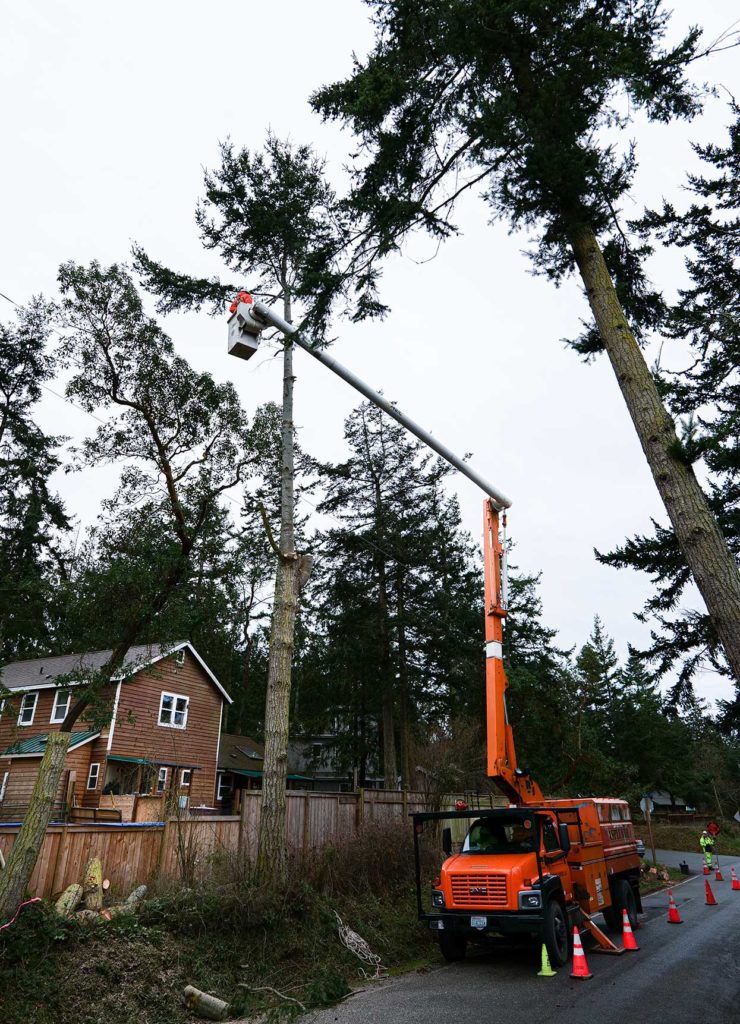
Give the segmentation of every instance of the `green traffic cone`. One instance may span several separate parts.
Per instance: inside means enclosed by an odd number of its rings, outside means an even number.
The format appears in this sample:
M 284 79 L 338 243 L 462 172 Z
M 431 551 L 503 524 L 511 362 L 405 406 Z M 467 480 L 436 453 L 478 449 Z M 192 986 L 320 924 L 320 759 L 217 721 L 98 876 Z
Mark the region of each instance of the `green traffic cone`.
M 541 977 L 552 977 L 556 976 L 556 972 L 551 967 L 546 947 L 544 943 L 542 944 L 541 963 L 541 969 L 536 976 Z

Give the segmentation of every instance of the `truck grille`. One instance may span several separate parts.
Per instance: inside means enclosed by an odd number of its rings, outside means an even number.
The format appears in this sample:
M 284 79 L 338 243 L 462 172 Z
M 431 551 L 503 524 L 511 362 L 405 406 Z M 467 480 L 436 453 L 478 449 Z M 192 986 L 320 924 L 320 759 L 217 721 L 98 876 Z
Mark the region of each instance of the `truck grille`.
M 452 896 L 454 905 L 465 907 L 490 908 L 505 908 L 507 904 L 507 876 L 503 874 L 489 874 L 455 874 L 451 875 Z

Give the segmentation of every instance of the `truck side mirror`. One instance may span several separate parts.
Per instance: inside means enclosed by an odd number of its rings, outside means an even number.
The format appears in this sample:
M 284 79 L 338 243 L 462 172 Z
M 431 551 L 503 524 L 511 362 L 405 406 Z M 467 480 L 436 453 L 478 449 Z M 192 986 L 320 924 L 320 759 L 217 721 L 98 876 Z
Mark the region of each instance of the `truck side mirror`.
M 449 857 L 452 853 L 452 833 L 450 827 L 447 827 L 442 830 L 442 847 L 445 854 Z
M 560 846 L 564 853 L 568 853 L 571 848 L 571 844 L 567 824 L 561 822 L 558 827 Z

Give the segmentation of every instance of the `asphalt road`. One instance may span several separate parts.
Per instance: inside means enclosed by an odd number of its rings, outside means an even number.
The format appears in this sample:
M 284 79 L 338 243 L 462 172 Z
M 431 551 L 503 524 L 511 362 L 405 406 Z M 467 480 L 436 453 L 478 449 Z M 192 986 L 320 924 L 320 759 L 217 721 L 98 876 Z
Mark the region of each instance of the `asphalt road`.
M 637 1024 L 665 1020 L 673 1024 L 736 1024 L 740 1019 L 740 892 L 731 891 L 730 868 L 733 864 L 740 877 L 740 861 L 728 858 L 721 863 L 725 881 L 709 878 L 718 906 L 706 906 L 704 880 L 701 874 L 673 888 L 683 925 L 668 924 L 666 892 L 645 897 L 641 928 L 635 934 L 641 950 L 617 956 L 599 955 L 586 946 L 588 967 L 594 977 L 589 980 L 571 980 L 569 966 L 550 979 L 536 977 L 540 958 L 530 950 L 502 948 L 449 965 L 374 984 L 339 1006 L 300 1018 L 306 1024 L 427 1024 L 431 1021 L 470 1022 L 474 1024 Z

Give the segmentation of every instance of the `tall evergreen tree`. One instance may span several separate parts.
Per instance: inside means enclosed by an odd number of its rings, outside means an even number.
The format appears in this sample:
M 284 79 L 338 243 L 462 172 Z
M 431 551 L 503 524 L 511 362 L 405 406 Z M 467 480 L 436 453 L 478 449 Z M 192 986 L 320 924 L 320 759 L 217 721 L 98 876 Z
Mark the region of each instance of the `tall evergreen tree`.
M 315 343 L 324 344 L 331 315 L 349 296 L 347 269 L 343 264 L 352 228 L 347 212 L 325 180 L 324 165 L 309 146 L 298 146 L 268 136 L 263 152 L 237 151 L 230 142 L 221 145 L 221 165 L 205 175 L 205 198 L 195 212 L 203 246 L 218 251 L 228 269 L 251 293 L 281 301 L 284 319 L 292 323 L 294 312 Z M 269 519 L 264 520 L 276 557 L 275 591 L 271 623 L 265 719 L 265 757 L 257 865 L 262 876 L 282 880 L 288 871 L 285 797 L 291 679 L 298 599 L 311 571 L 312 559 L 296 550 L 293 397 L 294 391 L 293 340 L 287 336 L 283 341 L 283 388 L 281 434 L 281 491 L 278 539 L 274 540 Z M 198 307 L 208 301 L 221 314 L 224 299 L 238 291 L 215 281 L 198 280 L 162 267 L 137 247 L 135 260 L 148 288 L 158 294 L 160 311 Z M 357 317 L 375 311 L 373 269 L 363 272 L 355 269 L 353 298 Z
M 0 659 L 10 661 L 47 648 L 49 639 L 49 611 L 55 586 L 62 540 L 70 525 L 63 506 L 50 487 L 50 476 L 61 465 L 57 449 L 62 438 L 47 436 L 33 420 L 33 409 L 41 395 L 41 385 L 53 375 L 53 362 L 46 347 L 45 308 L 37 301 L 27 309 L 20 309 L 13 324 L 0 325 Z
M 740 554 L 740 389 L 737 373 L 740 357 L 740 110 L 733 104 L 734 119 L 726 145 L 694 146 L 708 172 L 689 176 L 688 188 L 695 200 L 683 211 L 668 202 L 630 226 L 642 236 L 648 255 L 652 238 L 684 251 L 687 281 L 679 291 L 677 301 L 664 309 L 662 331 L 683 352 L 688 344 L 689 366 L 678 371 L 658 370 L 658 382 L 672 413 L 682 424 L 680 455 L 687 463 L 701 462 L 708 473 L 709 502 L 735 556 Z M 652 535 L 634 537 L 612 553 L 598 555 L 601 561 L 619 567 L 631 567 L 649 573 L 656 587 L 640 618 L 658 623 L 650 650 L 645 652 L 663 674 L 678 664 L 680 672 L 670 694 L 674 705 L 691 704 L 690 679 L 698 667 L 705 663 L 718 672 L 728 671 L 711 617 L 695 609 L 674 614 L 692 576 L 673 529 L 655 523 Z M 740 727 L 740 689 L 735 700 L 723 707 L 727 728 Z
M 444 493 L 442 482 L 449 469 L 368 402 L 351 413 L 344 428 L 351 455 L 342 465 L 324 467 L 328 490 L 319 510 L 338 518 L 342 526 L 325 531 L 322 547 L 321 623 L 327 639 L 324 657 L 332 668 L 332 690 L 340 679 L 339 701 L 351 730 L 354 765 L 363 779 L 376 747 L 378 732 L 382 740 L 382 764 L 386 787 L 393 788 L 399 775 L 404 785 L 413 784 L 413 767 L 410 762 L 411 736 L 416 722 L 459 715 L 474 678 L 482 679 L 480 570 L 473 558 L 470 539 L 462 531 L 457 501 Z
M 354 205 L 370 219 L 379 255 L 392 251 L 408 231 L 420 225 L 441 239 L 456 230 L 450 216 L 456 199 L 468 189 L 479 188 L 495 215 L 540 233 L 535 265 L 556 282 L 576 269 L 580 275 L 596 326 L 591 345 L 607 353 L 681 551 L 702 596 L 733 671 L 740 679 L 740 581 L 732 554 L 689 462 L 682 454 L 675 427 L 642 354 L 638 338 L 651 304 L 638 269 L 631 277 L 625 260 L 611 265 L 598 240 L 611 232 L 619 205 L 633 178 L 636 156 L 631 146 L 621 156 L 603 129 L 628 124 L 621 98 L 656 122 L 691 116 L 698 108 L 697 96 L 684 77 L 687 65 L 699 56 L 699 30 L 693 29 L 673 47 L 664 47 L 669 18 L 658 0 L 557 0 L 545 4 L 537 0 L 372 0 L 376 45 L 367 60 L 357 61 L 350 79 L 322 88 L 312 100 L 325 117 L 344 119 L 359 137 L 365 158 L 355 171 Z

